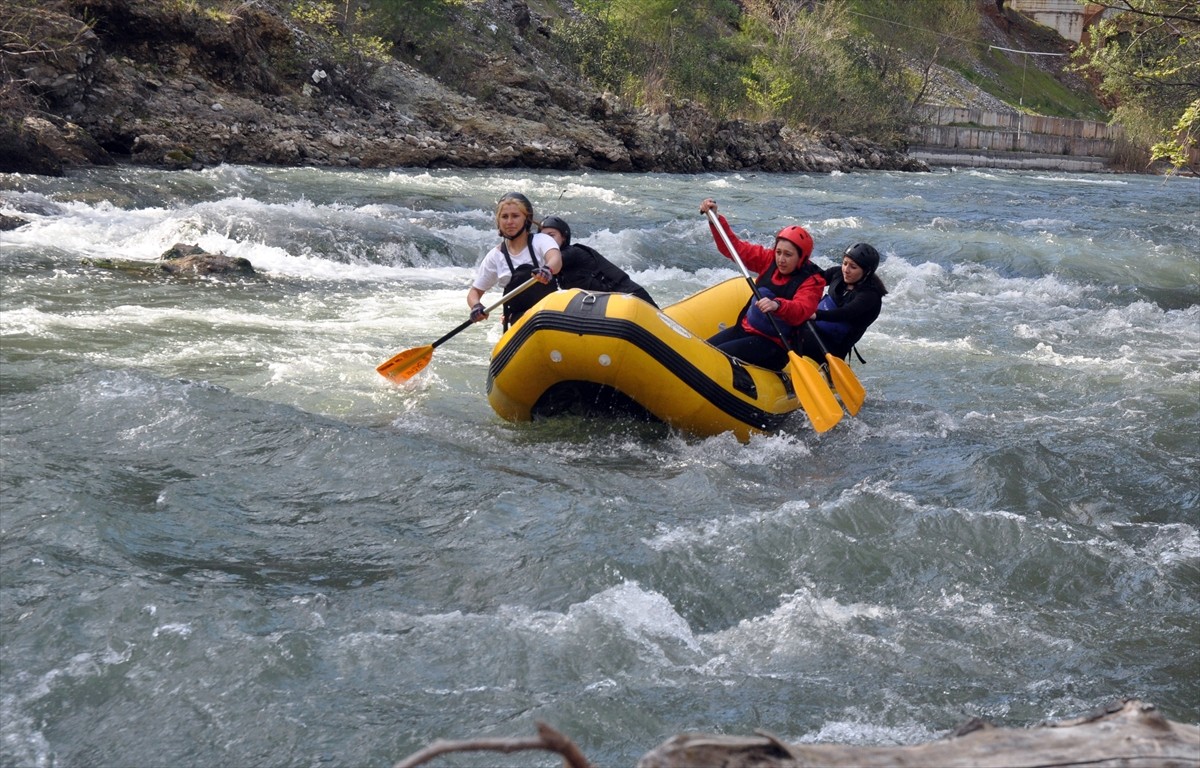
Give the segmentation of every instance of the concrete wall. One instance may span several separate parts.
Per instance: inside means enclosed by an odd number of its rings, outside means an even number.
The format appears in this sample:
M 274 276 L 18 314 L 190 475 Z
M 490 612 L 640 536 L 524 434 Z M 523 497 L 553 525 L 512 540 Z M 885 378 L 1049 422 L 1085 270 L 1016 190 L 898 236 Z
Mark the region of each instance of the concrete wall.
M 985 151 L 1029 152 L 1043 154 L 1098 157 L 1111 157 L 1114 153 L 1114 142 L 1109 139 L 1085 139 L 1046 134 L 989 129 L 961 128 L 946 126 L 922 126 L 910 132 L 910 142 L 914 145 Z
M 1046 167 L 1070 170 L 1081 161 L 1086 162 L 1090 169 L 1104 163 L 1115 154 L 1115 147 L 1123 132 L 1120 126 L 1093 121 L 1075 120 L 1018 113 L 947 107 L 926 107 L 921 110 L 926 122 L 909 130 L 910 155 L 936 163 L 952 162 L 957 165 L 972 164 L 993 164 L 999 167 Z M 962 157 L 971 156 L 991 156 L 993 160 L 964 163 Z M 1010 155 L 1009 160 L 1016 164 L 999 164 L 1000 155 Z
M 1038 133 L 1075 138 L 1117 140 L 1124 135 L 1120 125 L 1094 121 L 1076 120 L 1038 115 L 1025 114 L 1014 111 L 1003 112 L 952 107 L 920 107 L 919 114 L 930 124 L 940 126 L 981 127 L 1006 130 L 1025 133 Z
M 912 145 L 980 151 L 1002 151 L 1077 156 L 1112 157 L 1116 143 L 1123 133 L 1119 125 L 1019 113 L 947 107 L 925 107 L 921 111 L 927 123 L 910 128 L 909 137 Z
M 974 152 L 967 150 L 916 148 L 909 151 L 909 156 L 933 166 L 980 167 L 1022 170 L 1043 170 L 1048 169 L 1069 172 L 1103 172 L 1109 170 L 1108 163 L 1104 158 L 1004 152 Z
M 1008 6 L 1043 25 L 1054 29 L 1065 39 L 1077 42 L 1081 41 L 1087 27 L 1099 19 L 1102 13 L 1107 11 L 1100 5 L 1093 3 L 1082 3 L 1075 0 L 1007 0 Z

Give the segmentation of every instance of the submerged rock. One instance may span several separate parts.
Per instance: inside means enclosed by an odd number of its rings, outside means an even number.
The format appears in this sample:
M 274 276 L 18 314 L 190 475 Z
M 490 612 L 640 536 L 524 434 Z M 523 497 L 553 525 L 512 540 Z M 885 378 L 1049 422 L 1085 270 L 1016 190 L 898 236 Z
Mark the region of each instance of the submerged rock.
M 28 221 L 19 217 L 4 214 L 0 214 L 0 231 L 8 231 L 16 229 L 28 223 Z
M 257 274 L 250 261 L 240 257 L 230 257 L 222 253 L 212 254 L 195 245 L 178 243 L 162 254 L 158 263 L 159 269 L 170 274 L 196 274 L 200 275 L 229 274 L 252 276 Z
M 152 262 L 128 259 L 86 258 L 81 262 L 88 266 L 142 275 L 209 275 L 258 276 L 258 274 L 249 260 L 239 257 L 230 257 L 222 253 L 212 254 L 193 244 L 177 243 L 163 253 L 158 261 Z

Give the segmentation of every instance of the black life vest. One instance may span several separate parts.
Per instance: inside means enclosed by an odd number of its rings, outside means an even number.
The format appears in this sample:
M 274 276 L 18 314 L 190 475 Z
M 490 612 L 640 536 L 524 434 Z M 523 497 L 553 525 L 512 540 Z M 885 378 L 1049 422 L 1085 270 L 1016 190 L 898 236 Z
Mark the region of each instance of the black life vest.
M 846 357 L 853 351 L 861 362 L 865 362 L 857 350 L 856 345 L 868 328 L 879 317 L 881 306 L 877 302 L 875 314 L 852 321 L 815 320 L 813 323 L 821 334 L 821 338 L 830 352 L 839 357 Z M 835 267 L 827 271 L 834 273 L 828 277 L 828 289 L 818 306 L 818 310 L 828 310 L 843 307 L 862 293 L 880 293 L 877 287 L 877 278 L 869 277 L 860 282 L 852 291 L 846 283 L 839 268 Z
M 577 288 L 588 291 L 601 292 L 624 293 L 634 295 L 651 304 L 657 306 L 647 291 L 630 278 L 626 272 L 589 246 L 577 243 L 561 247 L 562 267 L 557 277 L 560 287 L 564 289 Z

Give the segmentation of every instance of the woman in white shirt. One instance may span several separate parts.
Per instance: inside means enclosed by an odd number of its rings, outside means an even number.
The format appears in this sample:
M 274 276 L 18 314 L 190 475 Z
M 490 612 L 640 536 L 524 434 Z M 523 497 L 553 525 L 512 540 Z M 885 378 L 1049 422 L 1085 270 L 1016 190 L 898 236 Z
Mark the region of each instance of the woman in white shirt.
M 553 278 L 562 268 L 561 254 L 557 243 L 548 235 L 531 231 L 535 224 L 532 205 L 525 195 L 510 191 L 501 197 L 496 207 L 495 220 L 502 242 L 486 254 L 477 269 L 476 275 L 467 295 L 471 321 L 478 322 L 487 318 L 481 299 L 488 289 L 496 285 L 504 289 L 511 284 L 515 287 L 533 277 L 542 285 L 532 287 L 504 305 L 504 327 L 511 325 L 526 310 L 546 295 L 556 289 Z

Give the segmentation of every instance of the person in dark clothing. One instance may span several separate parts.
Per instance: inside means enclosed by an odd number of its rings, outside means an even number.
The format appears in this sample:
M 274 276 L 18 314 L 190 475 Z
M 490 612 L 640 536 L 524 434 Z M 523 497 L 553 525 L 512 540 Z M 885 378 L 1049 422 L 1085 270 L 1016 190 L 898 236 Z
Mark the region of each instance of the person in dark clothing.
M 749 364 L 781 370 L 789 363 L 788 350 L 778 331 L 788 336 L 815 311 L 825 286 L 825 280 L 810 258 L 814 243 L 807 230 L 797 225 L 786 226 L 777 233 L 772 247 L 743 242 L 734 235 L 725 217 L 718 214 L 718 220 L 739 258 L 748 270 L 759 273 L 756 282 L 761 298 L 751 297 L 734 325 L 719 332 L 706 341 L 727 354 Z M 721 254 L 733 260 L 720 235 L 710 222 L 710 229 Z M 701 203 L 700 212 L 717 211 L 717 203 L 710 198 Z
M 810 318 L 813 322 L 799 329 L 797 348 L 802 354 L 820 362 L 825 360 L 825 356 L 812 331 L 814 325 L 826 349 L 836 357 L 846 358 L 868 328 L 879 316 L 882 306 L 882 298 L 889 292 L 876 273 L 880 260 L 879 252 L 869 243 L 857 243 L 845 249 L 841 265 L 828 268 L 822 274 L 828 285 L 827 292 Z
M 542 219 L 538 231 L 550 236 L 558 243 L 561 255 L 562 267 L 557 276 L 559 286 L 564 289 L 577 288 L 590 291 L 622 293 L 631 294 L 656 307 L 658 306 L 647 291 L 634 281 L 622 270 L 591 247 L 578 243 L 571 243 L 571 230 L 566 221 L 560 217 L 551 215 Z

